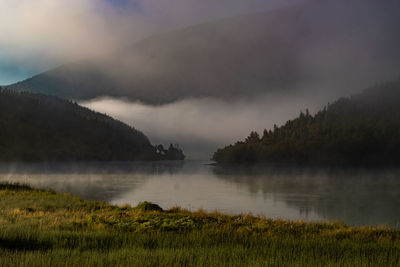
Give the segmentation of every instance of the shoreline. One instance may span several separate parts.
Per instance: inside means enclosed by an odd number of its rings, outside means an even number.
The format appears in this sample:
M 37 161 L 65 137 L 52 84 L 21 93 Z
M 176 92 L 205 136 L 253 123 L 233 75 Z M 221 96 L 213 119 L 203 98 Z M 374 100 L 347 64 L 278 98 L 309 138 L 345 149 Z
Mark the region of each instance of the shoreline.
M 112 205 L 102 201 L 86 201 L 79 197 L 58 193 L 52 190 L 41 190 L 18 184 L 0 184 L 0 266 L 191 266 L 360 266 L 400 266 L 400 230 L 387 227 L 354 227 L 338 222 L 326 222 L 322 223 L 281 220 L 275 220 L 249 214 L 229 215 L 217 212 L 206 212 L 201 210 L 192 212 L 176 207 L 164 211 L 156 204 L 144 202 L 135 207 L 127 205 L 120 206 Z

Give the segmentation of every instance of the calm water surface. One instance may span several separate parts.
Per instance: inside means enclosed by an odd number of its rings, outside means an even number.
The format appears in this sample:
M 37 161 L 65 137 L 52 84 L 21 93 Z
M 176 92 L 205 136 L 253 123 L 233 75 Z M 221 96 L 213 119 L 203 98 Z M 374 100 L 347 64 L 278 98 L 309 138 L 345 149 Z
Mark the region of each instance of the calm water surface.
M 134 205 L 143 200 L 154 202 L 166 209 L 177 205 L 194 211 L 200 208 L 210 211 L 216 210 L 233 214 L 249 212 L 274 218 L 314 221 L 341 221 L 354 225 L 387 225 L 400 228 L 400 169 L 344 169 L 336 168 L 330 169 L 314 168 L 310 169 L 282 167 L 256 168 L 224 168 L 207 165 L 203 162 L 189 161 L 187 162 L 139 163 L 22 164 L 0 164 L 0 182 L 16 182 L 25 183 L 42 188 L 52 188 L 59 192 L 66 192 L 93 200 L 104 200 L 114 204 L 129 204 Z

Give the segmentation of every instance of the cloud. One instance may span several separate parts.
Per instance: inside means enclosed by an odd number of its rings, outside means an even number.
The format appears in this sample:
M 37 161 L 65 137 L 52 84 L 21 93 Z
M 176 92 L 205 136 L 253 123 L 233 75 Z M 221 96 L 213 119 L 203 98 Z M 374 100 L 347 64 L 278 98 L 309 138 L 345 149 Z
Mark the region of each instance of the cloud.
M 273 0 L 266 1 L 262 0 L 215 0 L 127 0 L 123 1 L 105 0 L 0 0 L 0 7 L 0 52 L 3 59 L 14 62 L 21 66 L 30 65 L 39 72 L 59 64 L 109 53 L 130 45 L 139 40 L 156 33 L 181 27 L 211 19 L 215 19 L 225 16 L 281 5 L 281 1 Z M 24 70 L 20 73 L 32 72 Z M 284 2 L 290 2 L 296 0 L 287 0 Z
M 302 1 L 300 0 L 228 0 L 133 0 L 133 3 L 140 8 L 143 13 L 157 20 L 161 23 L 169 25 L 177 25 L 192 24 L 198 22 L 247 13 L 258 12 L 264 10 L 283 6 Z
M 50 0 L 2 0 L 0 4 L 0 16 L 2 20 L 0 27 L 0 45 L 1 51 L 5 51 L 17 58 L 29 57 L 36 53 L 42 53 L 49 57 L 59 57 L 71 60 L 77 57 L 89 56 L 100 53 L 121 44 L 122 38 L 128 31 L 132 33 L 127 37 L 137 36 L 139 37 L 145 27 L 140 15 L 126 12 L 117 8 L 103 0 L 62 0 L 58 1 Z
M 309 108 L 312 112 L 321 107 L 318 103 L 324 103 L 324 101 L 316 101 L 319 96 L 315 94 L 312 100 L 309 96 L 292 94 L 294 95 L 283 98 L 269 95 L 259 96 L 255 99 L 240 100 L 227 102 L 222 100 L 210 98 L 184 100 L 160 106 L 145 105 L 137 102 L 130 102 L 122 99 L 106 98 L 94 99 L 80 104 L 96 111 L 107 114 L 128 124 L 144 132 L 154 144 L 161 143 L 167 145 L 171 143 L 177 143 L 182 146 L 189 158 L 194 159 L 209 159 L 214 151 L 218 148 L 243 139 L 248 136 L 251 131 L 255 130 L 261 133 L 265 128 L 271 129 L 274 124 L 280 125 L 289 119 L 296 117 L 300 111 Z

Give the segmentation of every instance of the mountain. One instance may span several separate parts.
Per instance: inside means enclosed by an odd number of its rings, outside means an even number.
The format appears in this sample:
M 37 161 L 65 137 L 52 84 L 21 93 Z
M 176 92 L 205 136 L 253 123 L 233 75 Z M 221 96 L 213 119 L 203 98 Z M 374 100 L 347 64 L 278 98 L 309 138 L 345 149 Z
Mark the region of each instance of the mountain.
M 298 118 L 289 121 L 281 127 L 276 127 L 272 130 L 265 130 L 261 138 L 258 133 L 252 132 L 246 140 L 220 149 L 214 154 L 213 159 L 219 163 L 289 163 L 312 164 L 342 164 L 393 165 L 397 166 L 400 162 L 400 80 L 371 88 L 358 95 L 347 98 L 342 98 L 312 116 L 308 112 L 300 114 Z
M 180 159 L 184 157 L 181 150 L 171 146 L 170 149 L 162 151 L 158 148 L 152 146 L 147 137 L 142 133 L 126 125 L 107 116 L 82 107 L 74 103 L 51 96 L 6 90 L 0 89 L 0 146 L 0 161 L 122 161 Z
M 289 92 L 305 88 L 309 90 L 322 90 L 348 88 L 362 88 L 376 82 L 392 79 L 400 73 L 400 2 L 396 0 L 312 0 L 299 4 L 256 14 L 246 15 L 210 22 L 154 36 L 99 60 L 86 60 L 64 65 L 8 87 L 9 89 L 38 92 L 76 100 L 90 99 L 101 96 L 123 97 L 152 104 L 161 104 L 189 97 L 217 97 L 227 99 L 255 95 L 268 92 Z

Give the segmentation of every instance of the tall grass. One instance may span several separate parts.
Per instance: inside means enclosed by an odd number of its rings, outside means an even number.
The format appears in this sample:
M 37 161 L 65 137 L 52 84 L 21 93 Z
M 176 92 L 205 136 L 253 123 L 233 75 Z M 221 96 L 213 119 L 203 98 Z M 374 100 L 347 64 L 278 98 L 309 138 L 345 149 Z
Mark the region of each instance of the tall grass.
M 248 215 L 229 216 L 220 213 L 190 212 L 176 208 L 165 211 L 150 203 L 144 203 L 134 208 L 127 206 L 119 207 L 96 201 L 85 201 L 80 198 L 50 191 L 34 190 L 28 187 L 0 185 L 0 266 L 400 266 L 400 232 L 391 228 L 350 227 L 340 223 L 309 223 L 274 220 Z

